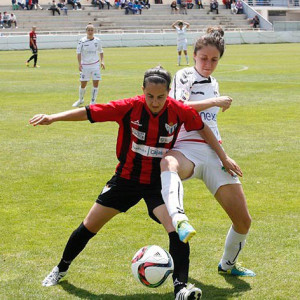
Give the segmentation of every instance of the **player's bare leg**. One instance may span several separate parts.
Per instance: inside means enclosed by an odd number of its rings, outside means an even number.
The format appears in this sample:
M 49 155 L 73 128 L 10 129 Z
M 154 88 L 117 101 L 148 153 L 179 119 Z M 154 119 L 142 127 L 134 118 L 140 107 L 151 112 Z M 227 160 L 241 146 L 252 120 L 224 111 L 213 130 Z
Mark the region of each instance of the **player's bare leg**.
M 240 267 L 236 264 L 238 257 L 246 242 L 246 238 L 251 225 L 251 217 L 248 210 L 245 196 L 241 184 L 229 184 L 220 187 L 215 196 L 218 201 L 230 218 L 233 223 L 228 232 L 225 243 L 224 253 L 218 268 L 219 272 L 239 276 L 255 276 L 255 273 L 250 270 Z

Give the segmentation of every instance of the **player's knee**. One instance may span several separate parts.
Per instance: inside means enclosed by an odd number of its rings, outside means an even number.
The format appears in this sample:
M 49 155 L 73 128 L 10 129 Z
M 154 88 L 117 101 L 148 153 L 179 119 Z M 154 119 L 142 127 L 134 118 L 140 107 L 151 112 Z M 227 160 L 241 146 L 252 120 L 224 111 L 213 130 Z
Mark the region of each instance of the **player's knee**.
M 162 172 L 165 171 L 170 171 L 177 172 L 178 170 L 178 163 L 176 159 L 174 157 L 170 156 L 166 156 L 161 159 L 160 166 Z
M 233 225 L 235 226 L 234 227 L 237 232 L 241 234 L 247 234 L 249 232 L 251 225 L 252 220 L 250 215 L 248 213 L 248 215 L 240 219 L 238 223 Z

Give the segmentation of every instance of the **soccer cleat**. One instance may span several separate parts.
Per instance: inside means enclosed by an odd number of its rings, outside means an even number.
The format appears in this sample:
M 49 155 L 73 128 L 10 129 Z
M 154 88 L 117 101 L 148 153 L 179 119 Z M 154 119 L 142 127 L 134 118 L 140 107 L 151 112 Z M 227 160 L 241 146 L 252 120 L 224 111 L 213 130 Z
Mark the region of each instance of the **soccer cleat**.
M 73 105 L 71 106 L 76 107 L 80 106 L 80 104 L 84 103 L 84 100 L 80 100 L 80 99 L 74 103 L 73 104 Z
M 40 68 L 40 66 L 38 65 L 34 65 L 34 68 Z
M 26 61 L 25 64 L 28 68 L 29 66 L 29 62 Z
M 188 285 L 188 286 L 181 289 L 176 295 L 175 300 L 197 300 L 201 299 L 202 295 L 202 293 L 201 289 L 198 288 L 191 284 Z
M 47 287 L 56 285 L 67 273 L 68 272 L 59 272 L 59 270 L 57 266 L 55 266 L 51 272 L 50 272 L 48 276 L 46 276 L 44 280 L 42 282 L 42 286 L 46 286 Z
M 196 233 L 195 229 L 186 221 L 185 220 L 183 221 L 178 222 L 176 230 L 179 236 L 179 238 L 182 242 L 187 243 Z
M 96 100 L 91 100 L 90 104 L 93 105 L 91 104 L 96 104 Z
M 233 266 L 234 267 L 228 270 L 223 270 L 221 266 L 221 264 L 219 264 L 218 267 L 218 273 L 221 274 L 226 274 L 234 276 L 251 277 L 253 277 L 257 275 L 252 271 L 241 266 L 242 265 L 236 264 Z

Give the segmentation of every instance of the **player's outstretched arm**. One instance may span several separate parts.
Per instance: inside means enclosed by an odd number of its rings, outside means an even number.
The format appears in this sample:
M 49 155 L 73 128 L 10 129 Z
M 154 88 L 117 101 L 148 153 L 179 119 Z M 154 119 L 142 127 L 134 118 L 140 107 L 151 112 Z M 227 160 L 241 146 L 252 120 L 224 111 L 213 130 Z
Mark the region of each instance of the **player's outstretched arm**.
M 62 121 L 83 121 L 88 119 L 87 117 L 87 113 L 85 108 L 79 108 L 79 109 L 62 112 L 55 114 L 48 115 L 46 114 L 38 114 L 32 117 L 29 121 L 30 124 L 34 126 L 41 125 L 49 125 L 53 123 L 53 122 Z
M 199 112 L 212 107 L 215 106 L 222 108 L 222 112 L 223 112 L 230 108 L 231 104 L 233 100 L 231 97 L 227 96 L 220 96 L 220 97 L 205 99 L 207 100 L 188 102 L 190 101 L 185 102 L 185 104 L 186 104 L 193 108 L 197 111 Z
M 236 174 L 242 177 L 242 172 L 240 168 L 236 162 L 228 156 L 220 145 L 215 136 L 209 127 L 209 126 L 205 125 L 203 129 L 198 132 L 202 134 L 201 135 L 205 140 L 212 148 L 216 153 L 222 162 L 223 166 L 229 174 L 233 176 Z

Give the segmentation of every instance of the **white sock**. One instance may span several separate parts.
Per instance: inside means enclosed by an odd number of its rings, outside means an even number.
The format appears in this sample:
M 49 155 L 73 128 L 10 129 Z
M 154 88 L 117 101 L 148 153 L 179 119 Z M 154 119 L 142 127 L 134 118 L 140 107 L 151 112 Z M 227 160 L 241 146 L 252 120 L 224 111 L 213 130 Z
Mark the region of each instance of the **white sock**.
M 98 88 L 93 87 L 92 90 L 92 95 L 91 102 L 95 102 L 98 94 Z
M 233 230 L 232 226 L 231 226 L 228 232 L 225 243 L 225 247 L 222 259 L 220 261 L 222 269 L 225 270 L 231 269 L 236 262 L 239 255 L 246 242 L 246 240 L 247 234 L 240 234 Z
M 185 55 L 187 65 L 188 63 L 189 65 L 189 59 L 188 55 Z
M 181 61 L 181 55 L 178 55 L 178 65 L 180 65 Z
M 81 85 L 79 88 L 79 97 L 80 101 L 84 101 L 84 96 L 86 89 L 87 88 L 81 88 Z
M 183 205 L 183 188 L 181 180 L 177 173 L 169 171 L 165 171 L 161 173 L 162 191 L 162 196 L 165 203 L 170 216 L 171 216 L 173 225 L 176 229 L 177 223 L 184 220 L 188 220 L 188 219 L 184 212 Z

